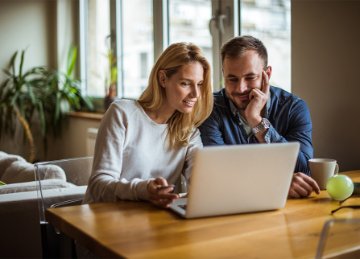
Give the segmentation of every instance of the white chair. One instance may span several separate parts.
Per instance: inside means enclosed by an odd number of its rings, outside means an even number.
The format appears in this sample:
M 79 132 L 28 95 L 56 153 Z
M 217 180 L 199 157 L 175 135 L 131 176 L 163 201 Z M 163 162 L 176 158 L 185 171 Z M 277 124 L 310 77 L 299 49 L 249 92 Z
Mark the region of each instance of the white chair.
M 86 190 L 89 178 L 91 173 L 93 157 L 81 157 L 75 158 L 51 161 L 35 163 L 35 173 L 37 185 L 39 216 L 41 231 L 43 258 L 66 257 L 74 257 L 74 248 L 73 241 L 64 236 L 59 233 L 48 224 L 45 217 L 45 210 L 50 207 L 56 207 L 69 206 L 81 204 L 83 198 Z M 53 184 L 54 180 L 52 178 L 54 171 L 62 171 L 65 175 L 64 183 L 58 186 Z M 57 173 L 57 175 L 61 175 L 61 173 Z

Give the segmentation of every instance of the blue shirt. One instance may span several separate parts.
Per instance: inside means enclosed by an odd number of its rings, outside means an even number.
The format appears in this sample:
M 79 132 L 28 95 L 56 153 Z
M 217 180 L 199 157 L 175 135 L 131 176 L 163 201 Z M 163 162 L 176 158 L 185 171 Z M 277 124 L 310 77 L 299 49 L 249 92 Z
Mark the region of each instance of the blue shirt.
M 263 116 L 269 120 L 271 124 L 265 136 L 266 143 L 279 143 L 296 141 L 300 143 L 300 150 L 295 168 L 295 172 L 302 172 L 309 175 L 308 159 L 313 158 L 312 135 L 312 124 L 309 110 L 305 102 L 298 97 L 282 89 L 270 86 L 270 99 L 267 104 L 265 112 Z M 238 111 L 230 100 L 226 95 L 224 88 L 218 92 L 214 93 L 214 105 L 212 113 L 206 121 L 199 127 L 201 134 L 202 141 L 205 146 L 210 145 L 226 145 L 243 144 L 258 143 L 256 137 L 250 132 L 245 130 L 246 126 Z

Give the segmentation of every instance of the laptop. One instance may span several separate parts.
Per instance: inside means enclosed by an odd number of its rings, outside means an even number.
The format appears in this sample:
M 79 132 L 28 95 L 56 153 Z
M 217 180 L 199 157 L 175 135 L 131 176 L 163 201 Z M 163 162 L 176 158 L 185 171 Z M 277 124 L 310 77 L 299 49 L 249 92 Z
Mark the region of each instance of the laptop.
M 194 160 L 187 197 L 178 199 L 170 204 L 170 209 L 177 213 L 184 218 L 192 218 L 264 211 L 279 209 L 284 207 L 287 199 L 288 192 L 291 182 L 300 146 L 298 142 L 292 142 L 288 143 L 256 144 L 218 146 L 208 146 L 198 150 L 195 154 Z

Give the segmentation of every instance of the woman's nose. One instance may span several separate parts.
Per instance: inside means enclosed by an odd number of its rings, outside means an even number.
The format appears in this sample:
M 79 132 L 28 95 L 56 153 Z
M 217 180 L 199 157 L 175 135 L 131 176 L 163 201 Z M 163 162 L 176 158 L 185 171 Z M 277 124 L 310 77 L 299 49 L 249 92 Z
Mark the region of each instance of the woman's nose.
M 191 97 L 194 97 L 192 98 L 197 97 L 195 98 L 199 97 L 200 93 L 200 88 L 196 85 L 195 84 L 192 88 L 191 93 Z

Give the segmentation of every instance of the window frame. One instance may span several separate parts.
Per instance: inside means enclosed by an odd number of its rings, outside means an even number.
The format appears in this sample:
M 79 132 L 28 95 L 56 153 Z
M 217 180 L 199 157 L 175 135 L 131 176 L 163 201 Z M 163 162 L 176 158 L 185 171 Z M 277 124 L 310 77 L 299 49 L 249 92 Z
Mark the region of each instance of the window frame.
M 212 54 L 213 62 L 211 65 L 213 73 L 213 86 L 215 92 L 223 87 L 222 70 L 220 51 L 221 46 L 228 40 L 233 37 L 241 34 L 241 0 L 211 0 L 212 12 L 212 17 L 209 23 L 209 27 L 212 38 Z M 122 13 L 124 0 L 110 0 L 111 11 L 110 12 L 110 27 L 111 33 L 115 32 L 116 38 L 115 44 L 113 47 L 117 60 L 117 96 L 120 98 L 124 97 L 124 88 L 123 53 L 123 18 Z M 153 10 L 153 39 L 154 63 L 162 52 L 169 44 L 169 0 L 152 0 Z M 80 74 L 82 91 L 87 94 L 87 76 L 86 66 L 87 60 L 86 56 L 87 50 L 86 36 L 87 4 L 88 0 L 79 0 L 79 17 L 80 23 L 79 27 L 80 49 Z M 221 30 L 222 26 L 219 24 L 223 24 L 223 30 Z M 100 99 L 104 98 L 103 95 Z

